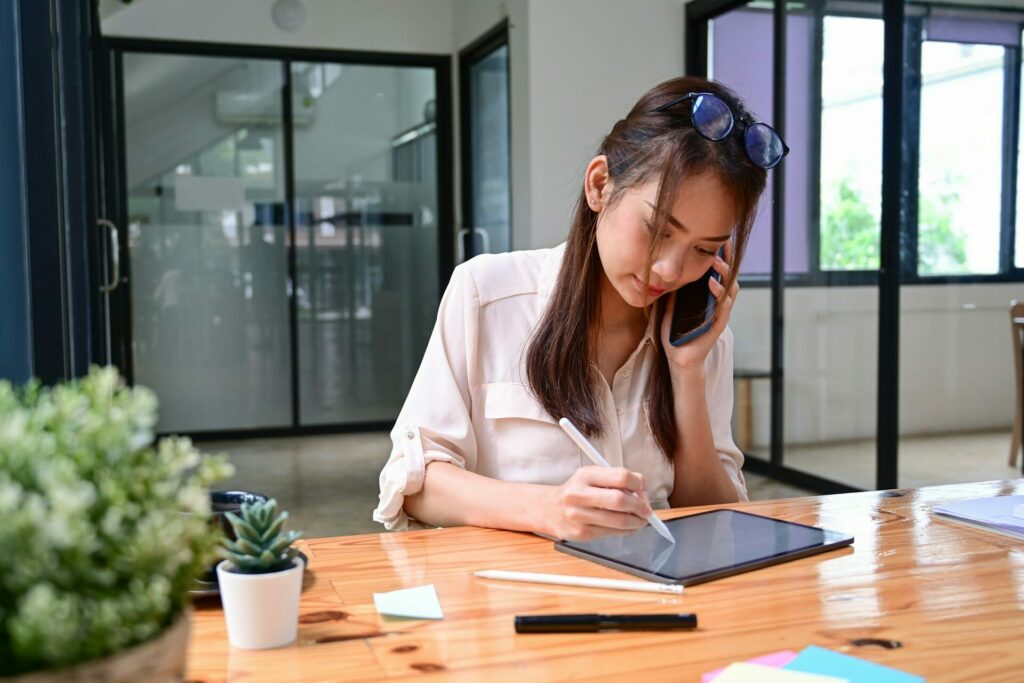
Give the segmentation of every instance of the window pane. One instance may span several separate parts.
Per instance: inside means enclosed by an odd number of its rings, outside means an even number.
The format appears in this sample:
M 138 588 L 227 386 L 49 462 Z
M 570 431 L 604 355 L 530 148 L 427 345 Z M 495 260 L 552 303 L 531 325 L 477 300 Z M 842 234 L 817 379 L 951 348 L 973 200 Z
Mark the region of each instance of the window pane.
M 709 44 L 708 61 L 709 77 L 733 89 L 760 120 L 769 120 L 773 110 L 773 76 L 771 59 L 765 58 L 773 52 L 772 11 L 742 7 L 717 17 L 708 23 Z M 772 217 L 770 199 L 772 195 L 772 174 L 769 172 L 767 185 L 749 239 L 745 256 L 740 269 L 740 275 L 770 275 L 772 259 Z
M 830 16 L 824 18 L 822 78 L 820 226 L 820 262 L 822 270 L 875 270 L 879 265 L 881 186 L 882 94 L 884 41 L 882 20 Z
M 930 275 L 994 273 L 998 271 L 1001 202 L 1003 82 L 1004 48 L 1000 46 L 930 41 L 922 45 L 922 82 L 921 97 L 918 226 L 918 275 Z
M 813 129 L 810 121 L 809 94 L 811 90 L 814 23 L 812 14 L 804 10 L 787 12 L 786 112 L 787 120 L 783 135 L 791 150 L 784 161 L 786 177 L 784 232 L 786 273 L 807 273 L 809 260 L 810 192 L 817 192 L 816 185 L 812 187 L 810 153 L 813 148 Z M 708 63 L 710 77 L 730 87 L 740 94 L 757 119 L 772 123 L 773 112 L 772 15 L 770 10 L 742 7 L 717 17 L 708 23 L 709 41 Z M 772 261 L 772 202 L 775 173 L 770 173 L 740 270 L 741 276 L 770 276 Z

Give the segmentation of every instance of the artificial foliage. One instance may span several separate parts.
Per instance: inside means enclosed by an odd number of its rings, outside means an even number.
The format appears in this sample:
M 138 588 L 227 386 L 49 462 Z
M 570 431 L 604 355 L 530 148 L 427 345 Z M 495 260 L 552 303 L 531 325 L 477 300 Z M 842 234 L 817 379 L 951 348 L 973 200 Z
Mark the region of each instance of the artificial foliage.
M 225 539 L 221 553 L 232 564 L 232 571 L 247 574 L 258 574 L 280 571 L 291 567 L 298 550 L 291 545 L 301 536 L 299 532 L 293 531 L 283 532 L 283 526 L 289 515 L 285 510 L 277 515 L 277 500 L 269 500 L 242 504 L 240 516 L 230 512 L 226 515 L 237 537 L 233 540 Z
M 126 387 L 114 368 L 93 368 L 86 378 L 47 388 L 34 382 L 19 388 L 0 380 L 0 676 L 64 666 L 108 655 L 155 637 L 184 609 L 194 577 L 213 559 L 221 533 L 210 522 L 209 484 L 231 475 L 231 467 L 222 456 L 204 456 L 185 438 L 165 438 L 153 446 L 158 400 L 149 389 Z

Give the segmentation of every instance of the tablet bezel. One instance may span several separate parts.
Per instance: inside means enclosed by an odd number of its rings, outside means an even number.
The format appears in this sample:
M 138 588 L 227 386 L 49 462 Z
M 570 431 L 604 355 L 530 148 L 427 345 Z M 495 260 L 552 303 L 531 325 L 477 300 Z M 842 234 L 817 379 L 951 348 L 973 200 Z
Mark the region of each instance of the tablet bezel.
M 642 568 L 574 546 L 572 541 L 559 540 L 555 544 L 556 550 L 630 574 L 661 583 L 689 586 L 817 554 L 852 544 L 855 539 L 852 535 L 812 526 L 732 509 L 717 509 L 665 520 L 671 531 L 673 523 L 699 516 L 712 515 L 727 512 L 761 518 L 772 522 L 818 530 L 824 533 L 823 544 L 783 553 L 688 576 L 674 577 L 650 572 Z

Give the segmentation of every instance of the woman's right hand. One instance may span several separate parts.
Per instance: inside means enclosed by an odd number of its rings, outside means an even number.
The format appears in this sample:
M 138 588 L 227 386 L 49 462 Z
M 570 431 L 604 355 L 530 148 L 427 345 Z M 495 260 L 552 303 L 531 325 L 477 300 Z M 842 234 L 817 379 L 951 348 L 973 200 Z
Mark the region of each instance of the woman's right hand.
M 588 540 L 608 535 L 628 533 L 647 524 L 646 518 L 653 512 L 646 497 L 644 475 L 622 468 L 611 468 L 589 466 L 578 469 L 564 484 L 552 488 L 545 514 L 548 534 L 563 540 Z

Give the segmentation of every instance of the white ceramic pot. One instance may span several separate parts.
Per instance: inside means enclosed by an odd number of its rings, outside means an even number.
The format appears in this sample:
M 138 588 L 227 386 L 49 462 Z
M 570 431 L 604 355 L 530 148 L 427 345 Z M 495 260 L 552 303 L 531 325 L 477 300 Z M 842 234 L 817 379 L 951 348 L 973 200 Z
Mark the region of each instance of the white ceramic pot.
M 229 641 L 232 646 L 247 649 L 263 649 L 284 646 L 296 640 L 300 598 L 304 569 L 304 562 L 296 557 L 290 569 L 264 574 L 244 574 L 231 571 L 232 564 L 226 559 L 217 565 L 219 589 L 226 621 Z

